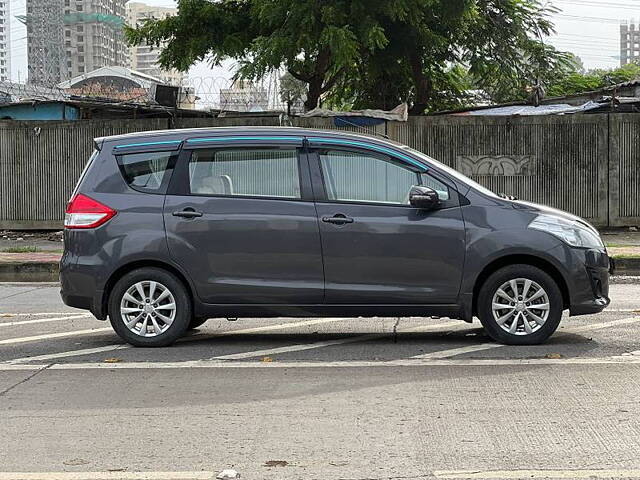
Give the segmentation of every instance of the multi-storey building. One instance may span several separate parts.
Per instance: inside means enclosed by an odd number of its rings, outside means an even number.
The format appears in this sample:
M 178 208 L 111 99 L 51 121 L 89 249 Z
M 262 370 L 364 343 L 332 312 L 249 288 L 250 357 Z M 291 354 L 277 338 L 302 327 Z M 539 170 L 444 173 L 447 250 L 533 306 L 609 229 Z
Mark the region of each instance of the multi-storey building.
M 10 62 L 11 61 L 10 54 L 10 12 L 9 14 L 10 5 L 9 0 L 0 0 L 0 82 L 9 81 L 11 73 Z
M 123 31 L 125 7 L 125 0 L 27 0 L 27 14 L 19 18 L 27 25 L 28 67 L 30 83 L 51 86 L 72 77 L 106 66 L 124 66 L 128 63 L 126 46 Z
M 640 61 L 640 26 L 633 21 L 629 22 L 623 21 L 620 26 L 620 64 L 623 66 L 629 63 Z
M 64 39 L 66 58 L 66 79 L 106 66 L 126 66 L 128 61 L 127 48 L 124 37 L 123 29 L 125 12 L 125 0 L 64 0 Z
M 159 54 L 158 48 L 145 45 L 129 47 L 129 64 L 132 69 L 160 79 L 167 84 L 176 85 L 180 85 L 183 78 L 183 74 L 175 70 L 165 70 L 160 68 L 158 60 Z M 177 14 L 177 8 L 152 6 L 143 3 L 131 2 L 126 5 L 126 20 L 127 24 L 134 27 L 141 24 L 146 19 L 162 19 Z

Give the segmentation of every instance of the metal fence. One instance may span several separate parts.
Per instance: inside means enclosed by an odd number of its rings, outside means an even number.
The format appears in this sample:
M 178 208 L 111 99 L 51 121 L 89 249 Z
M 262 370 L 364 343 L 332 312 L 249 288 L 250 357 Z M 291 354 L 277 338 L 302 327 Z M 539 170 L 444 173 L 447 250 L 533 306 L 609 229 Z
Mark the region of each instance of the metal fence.
M 530 117 L 474 117 L 470 116 L 412 117 L 407 123 L 390 122 L 367 128 L 350 127 L 341 129 L 372 134 L 383 134 L 423 152 L 462 172 L 491 189 L 572 212 L 600 226 L 640 226 L 640 114 L 603 114 Z M 167 128 L 167 119 L 58 122 L 0 122 L 0 228 L 60 228 L 65 204 L 91 150 L 93 137 L 120 133 Z M 177 128 L 252 125 L 274 126 L 281 124 L 278 116 L 200 119 L 174 119 L 173 126 Z M 293 125 L 305 127 L 335 129 L 332 118 L 293 118 Z

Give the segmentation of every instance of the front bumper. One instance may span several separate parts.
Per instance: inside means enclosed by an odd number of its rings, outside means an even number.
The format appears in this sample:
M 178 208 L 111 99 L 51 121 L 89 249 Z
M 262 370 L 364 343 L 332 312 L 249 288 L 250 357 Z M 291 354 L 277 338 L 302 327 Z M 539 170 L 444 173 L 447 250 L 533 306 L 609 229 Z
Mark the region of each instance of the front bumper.
M 613 264 L 606 251 L 594 249 L 574 249 L 574 254 L 577 258 L 577 264 L 582 263 L 582 268 L 575 269 L 572 275 L 573 285 L 571 296 L 570 315 L 581 315 L 598 313 L 605 309 L 610 303 L 609 292 L 609 276 L 613 269 Z

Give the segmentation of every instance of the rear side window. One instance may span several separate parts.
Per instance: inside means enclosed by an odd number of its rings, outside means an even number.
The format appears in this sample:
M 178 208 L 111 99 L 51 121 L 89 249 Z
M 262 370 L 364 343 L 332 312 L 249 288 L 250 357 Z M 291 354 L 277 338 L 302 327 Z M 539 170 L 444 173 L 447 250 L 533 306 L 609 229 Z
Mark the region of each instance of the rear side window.
M 243 196 L 252 196 L 299 199 L 301 195 L 298 166 L 298 154 L 296 149 L 242 148 L 210 149 L 194 150 L 189 163 L 189 192 L 193 195 Z
M 148 152 L 146 153 L 139 153 L 120 155 L 118 161 L 123 176 L 127 184 L 134 189 L 145 192 L 158 193 L 163 191 L 166 187 L 168 176 L 167 172 L 171 170 L 173 164 L 172 159 L 173 152 Z

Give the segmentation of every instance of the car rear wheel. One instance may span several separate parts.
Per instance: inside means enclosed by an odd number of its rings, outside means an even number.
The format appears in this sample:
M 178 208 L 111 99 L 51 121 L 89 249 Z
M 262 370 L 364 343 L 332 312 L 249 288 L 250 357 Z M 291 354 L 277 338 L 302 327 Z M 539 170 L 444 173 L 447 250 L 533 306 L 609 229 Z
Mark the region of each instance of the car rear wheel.
M 498 342 L 511 345 L 533 345 L 543 343 L 555 332 L 561 320 L 563 308 L 562 294 L 556 282 L 544 271 L 536 267 L 528 265 L 510 265 L 495 272 L 486 280 L 479 293 L 478 302 L 478 315 L 488 335 Z
M 121 338 L 134 346 L 153 347 L 161 347 L 170 345 L 183 335 L 189 327 L 192 317 L 190 300 L 187 291 L 181 281 L 169 272 L 156 268 L 141 268 L 128 273 L 118 281 L 111 292 L 109 304 L 109 316 L 112 327 Z

